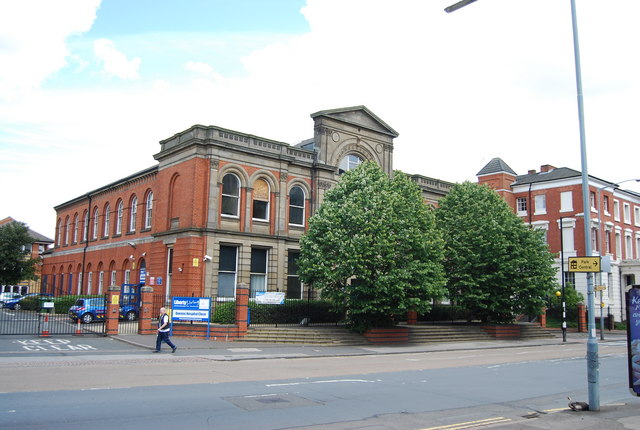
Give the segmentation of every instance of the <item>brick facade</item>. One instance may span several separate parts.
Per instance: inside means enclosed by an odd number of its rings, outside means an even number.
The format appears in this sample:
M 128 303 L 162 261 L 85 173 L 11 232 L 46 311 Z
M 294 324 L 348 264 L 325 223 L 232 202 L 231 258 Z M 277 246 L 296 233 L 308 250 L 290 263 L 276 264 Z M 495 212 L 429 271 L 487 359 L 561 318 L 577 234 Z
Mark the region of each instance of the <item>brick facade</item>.
M 525 222 L 537 228 L 545 230 L 547 242 L 551 251 L 557 255 L 558 283 L 561 284 L 561 223 L 564 231 L 562 236 L 565 272 L 569 257 L 586 256 L 581 172 L 566 168 L 557 168 L 548 164 L 540 167 L 540 171 L 532 170 L 523 175 L 517 175 L 501 159 L 494 159 L 478 173 L 478 182 L 494 188 Z M 640 281 L 640 194 L 623 189 L 616 184 L 589 176 L 590 212 L 587 216 L 590 230 L 592 255 L 610 259 L 612 271 L 595 274 L 594 285 L 604 285 L 608 288 L 603 292 L 604 316 L 611 313 L 617 321 L 625 320 L 624 295 L 626 287 Z M 577 273 L 564 276 L 587 299 L 586 274 Z M 600 294 L 595 299 L 597 312 L 599 317 Z
M 393 140 L 398 134 L 367 108 L 360 106 L 312 113 L 314 138 L 292 145 L 214 126 L 194 126 L 160 142 L 160 151 L 154 155 L 156 165 L 55 207 L 57 218 L 55 246 L 45 260 L 43 268 L 43 290 L 60 294 L 105 293 L 109 285 L 143 282 L 167 296 L 235 296 L 235 287 L 225 290 L 225 282 L 248 285 L 252 295 L 258 290 L 283 291 L 291 298 L 306 297 L 304 287 L 296 286 L 295 264 L 291 264 L 299 248 L 299 239 L 306 229 L 308 219 L 322 201 L 325 192 L 339 180 L 340 171 L 349 168 L 348 161 L 375 161 L 388 173 L 393 172 Z M 425 201 L 434 204 L 451 189 L 451 183 L 413 174 L 412 179 L 421 187 Z

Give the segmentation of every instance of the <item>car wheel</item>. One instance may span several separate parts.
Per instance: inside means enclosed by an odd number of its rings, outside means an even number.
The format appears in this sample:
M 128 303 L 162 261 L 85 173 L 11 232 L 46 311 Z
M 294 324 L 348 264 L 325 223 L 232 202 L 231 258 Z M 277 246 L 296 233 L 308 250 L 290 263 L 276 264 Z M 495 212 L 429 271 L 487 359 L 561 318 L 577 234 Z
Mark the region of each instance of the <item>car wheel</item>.
M 137 318 L 136 312 L 134 311 L 128 311 L 125 316 L 125 319 L 128 321 L 135 321 Z
M 81 319 L 83 323 L 88 324 L 92 322 L 94 318 L 92 314 L 90 313 L 86 313 L 82 315 Z
M 18 303 L 17 302 L 14 306 L 14 310 L 19 311 L 21 309 L 21 305 Z

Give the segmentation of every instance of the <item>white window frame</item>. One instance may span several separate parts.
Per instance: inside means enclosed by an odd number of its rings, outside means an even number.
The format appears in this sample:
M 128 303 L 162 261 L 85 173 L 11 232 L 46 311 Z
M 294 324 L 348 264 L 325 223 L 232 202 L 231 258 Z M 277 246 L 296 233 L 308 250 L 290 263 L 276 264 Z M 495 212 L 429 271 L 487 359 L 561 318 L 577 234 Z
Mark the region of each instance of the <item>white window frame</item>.
M 110 234 L 110 205 L 108 202 L 105 206 L 104 212 L 103 233 L 103 237 L 108 237 Z
M 117 272 L 116 270 L 112 270 L 111 273 L 110 285 L 117 285 Z
M 92 294 L 93 275 L 93 272 L 88 272 L 87 285 L 87 294 Z
M 129 220 L 129 227 L 128 231 L 131 232 L 135 232 L 136 230 L 136 225 L 137 211 L 138 201 L 137 196 L 134 195 L 130 200 L 131 204 L 129 214 L 130 215 Z
M 631 224 L 631 207 L 629 203 L 625 202 L 623 204 L 623 213 L 624 221 L 622 221 L 626 224 Z
M 257 292 L 266 292 L 267 290 L 268 279 L 269 249 L 261 248 L 256 247 L 251 249 L 250 270 L 250 297 L 255 298 Z M 254 251 L 264 251 L 264 272 L 254 271 L 253 262 L 253 255 Z M 258 286 L 255 284 L 262 284 Z
M 289 192 L 289 225 L 302 227 L 305 225 L 306 207 L 306 194 L 305 190 L 302 186 L 298 185 L 294 185 Z M 291 196 L 293 192 L 297 187 L 302 193 L 302 205 L 293 205 Z M 292 222 L 292 211 L 296 211 L 296 212 L 300 211 L 301 215 L 301 223 Z
M 544 194 L 534 195 L 535 210 L 534 215 L 542 215 L 547 213 L 546 206 L 546 195 Z
M 638 227 L 640 227 L 640 206 L 634 206 L 634 225 Z
M 77 294 L 80 295 L 82 294 L 81 288 L 82 286 L 82 282 L 83 272 L 79 272 L 78 274 L 77 287 Z
M 124 282 L 122 283 L 129 284 L 130 284 L 131 278 L 131 273 L 130 269 L 126 269 L 124 273 Z
M 83 219 L 83 240 L 85 243 L 88 239 L 89 229 L 89 211 L 86 211 L 84 216 Z
M 98 277 L 98 294 L 102 294 L 103 293 L 104 281 L 104 271 L 100 271 Z
M 616 221 L 620 221 L 620 204 L 619 200 L 615 199 L 614 200 L 614 218 Z
M 527 213 L 527 198 L 525 197 L 517 197 L 516 200 L 516 211 L 519 216 L 525 216 Z
M 153 192 L 149 192 L 146 199 L 145 206 L 145 215 L 144 228 L 147 229 L 151 228 L 152 223 L 153 205 Z
M 124 212 L 124 204 L 122 200 L 119 200 L 117 207 L 116 218 L 115 234 L 117 235 L 121 235 L 122 233 L 122 228 Z
M 73 243 L 77 243 L 78 241 L 79 225 L 78 220 L 78 216 L 77 212 L 74 216 L 74 222 L 73 220 L 74 226 L 73 239 Z
M 232 245 L 220 245 L 218 269 L 218 297 L 225 298 L 235 298 L 236 294 L 236 288 L 238 276 L 238 263 L 240 251 L 240 248 Z M 220 274 L 233 275 L 233 296 L 224 296 L 220 295 L 221 291 L 220 286 Z M 222 252 L 223 248 L 235 248 L 235 259 L 234 266 L 233 270 L 227 270 L 231 268 L 221 268 L 222 260 Z
M 631 232 L 625 232 L 625 259 L 632 259 L 633 257 L 633 245 L 632 236 Z
M 571 191 L 565 191 L 560 193 L 560 202 L 561 204 L 560 208 L 560 212 L 572 212 L 573 210 L 573 192 Z
M 220 212 L 222 217 L 235 218 L 239 218 L 240 210 L 240 206 L 241 184 L 240 178 L 234 173 L 228 173 L 223 176 L 221 184 L 221 197 L 222 195 Z M 228 189 L 225 193 L 224 181 L 226 177 L 231 177 L 235 179 L 237 187 L 237 194 L 230 194 Z M 225 201 L 235 201 L 235 213 L 225 213 Z
M 64 244 L 67 245 L 69 244 L 69 239 L 70 221 L 70 217 L 67 215 L 65 219 L 64 236 Z
M 99 211 L 97 207 L 94 210 L 93 228 L 92 235 L 92 239 L 97 239 L 98 235 L 99 223 L 98 224 L 99 215 Z
M 252 220 L 263 221 L 268 222 L 270 217 L 270 202 L 271 190 L 269 182 L 264 179 L 260 178 L 255 181 L 254 184 L 260 181 L 265 183 L 267 188 L 267 195 L 265 212 L 264 217 L 255 217 L 255 209 L 256 201 L 261 202 L 265 202 L 265 200 L 261 198 L 256 198 L 254 194 L 253 197 Z M 254 186 L 254 193 L 255 191 L 255 184 Z

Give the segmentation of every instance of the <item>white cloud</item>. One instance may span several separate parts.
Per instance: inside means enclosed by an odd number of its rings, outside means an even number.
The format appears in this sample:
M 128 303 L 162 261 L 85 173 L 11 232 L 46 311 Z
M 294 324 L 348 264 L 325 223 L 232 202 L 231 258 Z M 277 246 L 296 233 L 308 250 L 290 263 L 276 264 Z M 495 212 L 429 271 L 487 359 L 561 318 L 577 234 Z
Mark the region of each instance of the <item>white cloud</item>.
M 310 114 L 318 110 L 364 104 L 401 134 L 395 142 L 394 165 L 401 170 L 450 181 L 474 180 L 476 173 L 493 157 L 499 156 L 520 174 L 546 163 L 580 169 L 577 115 L 569 3 L 547 0 L 528 2 L 497 0 L 477 2 L 453 14 L 444 14 L 443 8 L 456 0 L 309 0 L 303 11 L 311 30 L 303 34 L 281 38 L 241 59 L 245 69 L 243 74 L 219 76 L 222 69 L 205 51 L 232 53 L 234 45 L 223 47 L 220 35 L 199 34 L 207 48 L 189 51 L 190 62 L 177 63 L 169 56 L 162 60 L 193 73 L 176 77 L 157 73 L 148 81 L 140 75 L 134 89 L 113 85 L 107 90 L 85 86 L 80 90 L 40 90 L 0 106 L 0 137 L 12 147 L 0 152 L 0 183 L 20 182 L 22 190 L 0 189 L 0 217 L 9 215 L 29 223 L 35 230 L 51 236 L 55 224 L 53 206 L 154 164 L 153 156 L 159 149 L 158 141 L 196 124 L 212 124 L 293 144 L 314 134 Z M 640 59 L 635 53 L 640 31 L 634 20 L 640 13 L 638 0 L 613 0 L 605 5 L 596 0 L 582 0 L 578 5 L 590 174 L 613 181 L 637 177 L 638 132 Z M 139 75 L 140 59 L 129 60 L 122 52 L 143 52 L 126 43 L 136 36 L 118 39 L 118 50 L 110 39 L 98 43 L 110 73 L 129 80 Z M 35 55 L 33 49 L 24 46 L 15 50 L 16 59 Z M 194 49 L 189 42 L 176 36 L 174 44 Z M 140 38 L 150 45 L 157 41 L 144 34 Z M 53 10 L 47 20 L 56 21 L 59 17 Z M 45 34 L 34 38 L 49 43 Z M 55 57 L 65 59 L 65 48 Z M 67 28 L 82 28 L 79 22 Z
M 94 54 L 102 61 L 105 74 L 106 73 L 123 79 L 132 80 L 139 78 L 139 67 L 142 60 L 138 57 L 128 60 L 125 54 L 116 49 L 115 43 L 110 39 L 99 39 L 94 42 Z
M 16 90 L 38 87 L 51 74 L 64 67 L 69 53 L 65 44 L 65 39 L 71 35 L 88 31 L 95 19 L 96 10 L 101 0 L 62 0 L 56 1 L 40 0 L 0 1 L 0 75 L 0 97 L 7 98 Z

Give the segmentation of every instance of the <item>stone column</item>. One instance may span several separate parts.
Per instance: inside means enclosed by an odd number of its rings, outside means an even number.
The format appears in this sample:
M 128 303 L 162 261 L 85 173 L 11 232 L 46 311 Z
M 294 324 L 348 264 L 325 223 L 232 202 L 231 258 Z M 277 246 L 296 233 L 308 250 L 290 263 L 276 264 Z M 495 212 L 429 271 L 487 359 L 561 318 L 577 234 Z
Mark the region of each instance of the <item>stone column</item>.
M 149 286 L 144 286 L 140 288 L 141 296 L 141 305 L 138 317 L 138 334 L 155 334 L 156 330 L 152 327 L 153 309 L 153 288 Z
M 121 287 L 117 285 L 112 285 L 108 287 L 105 321 L 105 335 L 118 335 L 118 327 L 120 311 L 120 295 Z

